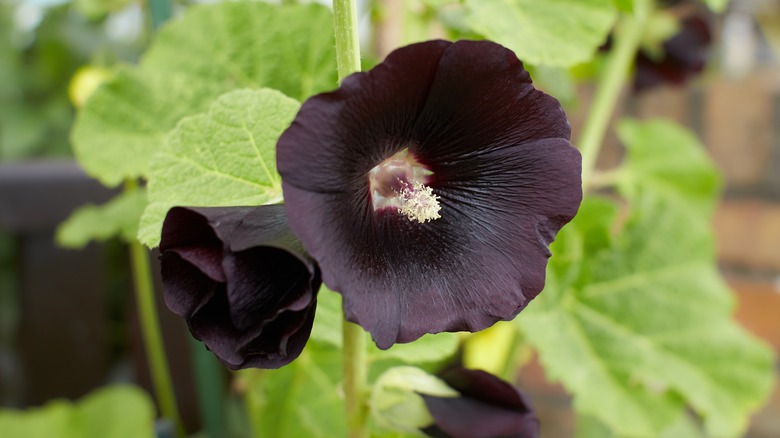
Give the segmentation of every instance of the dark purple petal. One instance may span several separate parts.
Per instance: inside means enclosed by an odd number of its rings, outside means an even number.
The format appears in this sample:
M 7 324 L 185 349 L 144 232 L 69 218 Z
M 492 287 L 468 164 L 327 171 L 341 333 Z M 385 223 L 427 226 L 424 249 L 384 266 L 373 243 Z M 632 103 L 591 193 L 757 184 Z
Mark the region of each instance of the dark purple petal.
M 398 342 L 411 342 L 426 333 L 484 329 L 497 321 L 514 318 L 543 287 L 548 248 L 558 230 L 575 215 L 581 199 L 581 157 L 569 142 L 569 125 L 557 101 L 532 87 L 529 76 L 512 52 L 494 43 L 464 41 L 453 43 L 434 41 L 398 49 L 373 71 L 351 76 L 339 90 L 311 98 L 279 141 L 277 157 L 291 227 L 322 268 L 324 283 L 343 294 L 346 318 L 369 330 L 380 349 Z M 375 208 L 369 172 L 385 160 L 398 156 L 424 169 L 425 186 L 439 199 L 440 217 L 426 222 L 411 220 L 397 208 Z M 390 99 L 383 90 L 394 90 L 395 99 Z
M 403 143 L 413 135 L 413 129 L 437 70 L 439 59 L 452 43 L 444 41 L 433 41 L 425 43 L 414 44 L 389 54 L 385 61 L 368 72 L 354 74 L 345 79 L 337 91 L 317 95 L 304 102 L 291 128 L 284 132 L 278 142 L 277 161 L 280 168 L 297 170 L 284 176 L 286 183 L 320 192 L 351 192 L 353 184 L 359 183 L 375 163 L 403 147 Z M 294 145 L 308 145 L 310 154 L 300 155 Z
M 234 230 L 244 217 L 256 207 L 219 207 L 215 208 L 199 207 L 173 207 L 168 213 L 163 224 L 162 237 L 160 248 L 162 252 L 175 248 L 194 246 L 202 248 L 207 247 L 221 251 L 222 242 L 229 239 Z
M 497 44 L 487 41 L 459 41 L 452 44 L 440 59 L 438 68 L 424 108 L 415 126 L 416 147 L 410 150 L 418 152 L 423 162 L 432 165 L 436 162 L 447 162 L 460 159 L 486 149 L 496 149 L 545 138 L 560 138 L 568 140 L 570 136 L 570 126 L 558 101 L 554 98 L 534 89 L 529 75 L 513 52 Z
M 437 374 L 452 388 L 456 390 L 464 396 L 498 407 L 524 412 L 532 412 L 531 406 L 522 394 L 515 388 L 506 382 L 491 374 L 484 371 L 467 369 L 460 366 L 453 366 Z
M 305 302 L 303 308 L 312 301 L 310 286 L 311 276 L 308 267 L 285 250 L 264 246 L 251 248 L 235 253 L 229 252 L 224 259 L 224 268 L 226 273 L 227 295 L 233 324 L 239 329 L 246 330 L 253 326 L 257 320 L 267 320 L 273 317 L 280 308 L 286 308 L 308 294 L 309 299 Z M 289 292 L 280 294 L 276 290 Z M 300 305 L 295 310 L 301 310 Z
M 183 318 L 188 319 L 211 298 L 221 283 L 211 278 L 195 265 L 183 259 L 179 254 L 169 251 L 162 254 L 160 258 L 161 262 L 161 273 L 163 280 L 163 294 L 165 303 L 170 310 Z
M 530 405 L 521 393 L 509 384 L 486 372 L 461 368 L 453 368 L 439 375 L 447 384 L 460 393 L 461 397 L 438 397 L 427 395 L 422 395 L 435 424 L 423 430 L 426 434 L 436 437 L 469 438 L 534 438 L 539 436 L 539 423 Z
M 258 320 L 252 328 L 243 330 L 234 326 L 231 316 L 231 309 L 223 289 L 220 293 L 216 293 L 208 303 L 187 322 L 194 337 L 200 340 L 230 369 L 239 369 L 251 367 L 262 368 L 277 368 L 287 364 L 299 356 L 309 337 L 314 317 L 314 310 L 316 306 L 316 299 L 311 293 L 307 297 L 308 301 L 302 310 L 279 308 L 272 317 L 266 320 Z
M 252 207 L 189 208 L 177 207 L 170 211 L 164 224 L 161 246 L 162 277 L 166 302 L 171 310 L 185 318 L 193 336 L 202 341 L 227 366 L 233 369 L 251 367 L 276 368 L 288 363 L 300 354 L 309 336 L 313 322 L 317 291 L 321 282 L 318 267 L 305 253 L 287 225 L 283 205 Z
M 655 59 L 641 52 L 637 55 L 634 87 L 635 91 L 642 91 L 663 84 L 682 85 L 690 78 L 700 73 L 705 67 L 709 48 L 712 38 L 709 23 L 704 16 L 694 15 L 681 20 L 681 31 L 663 44 L 664 54 L 660 59 Z
M 230 234 L 244 213 L 243 211 L 238 211 L 221 209 L 211 213 L 212 218 L 207 217 L 196 209 L 174 207 L 167 214 L 163 226 L 160 248 L 162 253 L 172 252 L 178 254 L 182 259 L 195 266 L 211 279 L 224 282 L 224 274 L 221 264 L 223 253 L 222 234 Z

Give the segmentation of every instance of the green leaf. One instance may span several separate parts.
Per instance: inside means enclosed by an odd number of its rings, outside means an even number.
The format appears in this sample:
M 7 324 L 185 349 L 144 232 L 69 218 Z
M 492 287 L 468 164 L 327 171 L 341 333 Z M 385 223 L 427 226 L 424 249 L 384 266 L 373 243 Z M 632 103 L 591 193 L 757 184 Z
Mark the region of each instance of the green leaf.
M 77 114 L 71 134 L 71 141 L 77 159 L 89 174 L 98 179 L 106 186 L 113 187 L 128 179 L 146 175 L 151 157 L 160 146 L 166 134 L 185 115 L 203 111 L 221 90 L 206 91 L 193 89 L 193 95 L 172 100 L 170 96 L 181 95 L 184 85 L 172 86 L 167 84 L 172 79 L 136 68 L 127 67 L 118 71 L 114 77 L 97 88 Z M 185 104 L 179 108 L 179 102 Z
M 705 438 L 696 420 L 686 413 L 680 416 L 678 420 L 658 435 L 658 438 Z M 577 427 L 575 438 L 621 438 L 608 427 L 593 417 L 579 415 L 576 420 Z
M 458 335 L 454 333 L 440 333 L 436 334 L 428 334 L 413 342 L 404 344 L 396 344 L 386 350 L 379 350 L 372 342 L 369 353 L 374 360 L 398 360 L 408 364 L 420 364 L 441 361 L 454 355 L 458 346 Z
M 117 385 L 97 390 L 75 403 L 58 400 L 47 403 L 44 407 L 21 411 L 5 410 L 0 412 L 0 428 L 4 438 L 48 437 L 53 438 L 151 438 L 155 436 L 154 427 L 154 407 L 148 396 L 139 388 L 123 385 Z
M 634 0 L 613 0 L 615 5 L 619 10 L 623 12 L 632 13 L 634 10 Z
M 388 369 L 377 380 L 372 389 L 369 403 L 372 417 L 379 430 L 391 430 L 424 436 L 419 430 L 435 423 L 421 395 L 430 395 L 440 397 L 458 397 L 459 393 L 437 377 L 418 368 L 407 366 L 401 366 Z
M 566 67 L 587 61 L 592 57 L 596 50 L 605 40 L 617 17 L 617 9 L 611 0 L 465 0 L 469 12 L 466 18 L 468 26 L 476 32 L 513 50 L 521 60 L 537 65 Z
M 237 88 L 275 88 L 290 96 L 301 100 L 315 93 L 335 88 L 337 84 L 331 13 L 328 8 L 315 4 L 279 6 L 256 2 L 227 2 L 218 4 L 189 6 L 182 18 L 173 20 L 158 32 L 152 45 L 139 66 L 122 69 L 116 77 L 99 88 L 79 112 L 71 137 L 77 157 L 87 172 L 109 186 L 114 186 L 126 179 L 147 175 L 153 153 L 159 149 L 165 136 L 183 117 L 203 112 L 219 95 Z
M 63 438 L 76 437 L 77 430 L 73 424 L 73 407 L 68 401 L 56 400 L 47 403 L 44 407 L 22 411 L 6 410 L 0 410 L 0 428 L 3 432 L 4 438 L 52 437 Z
M 154 428 L 155 409 L 149 396 L 140 389 L 132 386 L 115 386 L 97 391 L 79 402 L 76 412 L 76 421 L 81 432 L 77 436 L 83 437 L 106 438 L 128 438 L 155 437 Z
M 462 0 L 422 0 L 422 3 L 433 9 L 439 9 L 447 6 L 459 4 Z
M 671 121 L 657 120 L 642 122 L 630 119 L 624 119 L 618 122 L 617 133 L 627 150 L 627 155 L 618 180 L 618 189 L 631 200 L 642 192 L 651 192 L 657 195 L 676 200 L 681 204 L 689 207 L 707 218 L 713 211 L 721 186 L 721 179 L 717 169 L 709 158 L 703 146 L 690 131 Z
M 536 66 L 526 63 L 524 66 L 529 72 L 534 82 L 535 87 L 553 96 L 560 101 L 564 107 L 572 107 L 576 105 L 578 97 L 573 75 L 569 69 L 559 67 L 541 66 Z
M 61 246 L 69 248 L 82 248 L 91 241 L 104 241 L 112 237 L 118 236 L 128 243 L 136 238 L 140 218 L 147 204 L 146 194 L 144 190 L 136 190 L 122 192 L 111 200 L 100 206 L 89 204 L 81 207 L 72 213 L 68 219 L 57 228 L 56 241 Z
M 664 43 L 672 38 L 681 31 L 681 26 L 680 19 L 670 10 L 660 9 L 653 12 L 650 16 L 640 43 L 640 50 L 647 56 L 655 61 L 661 62 L 666 53 Z
M 311 339 L 337 347 L 341 349 L 342 343 L 342 326 L 343 322 L 342 301 L 340 294 L 329 289 L 323 283 L 317 297 L 317 304 L 314 323 L 311 335 Z
M 140 241 L 150 246 L 158 246 L 163 219 L 172 206 L 226 206 L 259 205 L 281 201 L 281 178 L 276 171 L 275 148 L 277 139 L 292 121 L 299 107 L 298 103 L 277 91 L 268 89 L 254 90 L 243 89 L 229 92 L 217 99 L 211 106 L 208 112 L 183 119 L 168 137 L 153 161 L 149 174 L 149 204 L 142 217 L 138 236 Z
M 74 0 L 73 5 L 78 12 L 87 18 L 91 20 L 99 19 L 112 12 L 116 12 L 124 8 L 133 1 L 131 0 Z
M 723 12 L 728 4 L 730 0 L 704 0 L 704 1 L 709 7 L 712 11 L 717 12 Z
M 310 340 L 301 355 L 290 364 L 277 370 L 270 370 L 261 374 L 259 378 L 250 380 L 249 397 L 250 415 L 255 436 L 284 438 L 315 437 L 325 438 L 347 436 L 343 399 L 339 394 L 343 391 L 339 387 L 341 383 L 341 351 L 331 347 Z
M 745 429 L 750 412 L 760 405 L 772 388 L 774 359 L 770 350 L 732 321 L 733 297 L 720 277 L 714 260 L 713 239 L 706 222 L 696 213 L 652 192 L 647 192 L 633 200 L 630 214 L 622 230 L 609 241 L 599 237 L 594 243 L 586 230 L 609 229 L 615 216 L 586 199 L 570 230 L 560 234 L 553 248 L 553 261 L 562 253 L 568 254 L 570 264 L 579 265 L 578 269 L 550 265 L 548 289 L 539 296 L 517 320 L 539 352 L 548 376 L 562 382 L 573 395 L 576 409 L 605 423 L 619 435 L 640 436 L 657 436 L 679 419 L 687 404 L 702 418 L 707 431 L 715 436 L 734 436 Z

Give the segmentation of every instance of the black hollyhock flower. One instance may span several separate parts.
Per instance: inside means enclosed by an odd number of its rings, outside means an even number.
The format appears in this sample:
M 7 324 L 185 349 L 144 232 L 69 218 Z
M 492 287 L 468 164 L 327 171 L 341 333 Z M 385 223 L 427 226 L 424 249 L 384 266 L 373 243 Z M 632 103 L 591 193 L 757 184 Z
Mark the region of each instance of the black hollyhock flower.
M 634 81 L 634 90 L 638 92 L 646 90 L 665 83 L 669 84 L 680 85 L 703 71 L 706 63 L 709 46 L 712 40 L 709 22 L 704 16 L 694 15 L 681 19 L 681 30 L 671 38 L 663 43 L 663 57 L 655 58 L 641 51 L 637 54 L 636 63 L 636 71 Z
M 426 333 L 484 329 L 499 320 L 513 319 L 543 288 L 549 246 L 559 229 L 575 215 L 581 200 L 581 156 L 569 142 L 570 126 L 557 100 L 535 89 L 521 62 L 510 50 L 489 41 L 437 41 L 415 44 L 396 50 L 371 71 L 350 75 L 336 91 L 316 95 L 305 102 L 291 126 L 282 135 L 277 145 L 277 159 L 290 226 L 322 268 L 324 283 L 343 294 L 345 317 L 370 331 L 379 348 L 388 348 L 395 342 L 411 342 Z
M 193 336 L 201 341 L 229 368 L 279 368 L 299 356 L 310 335 L 316 307 L 316 294 L 320 285 L 320 275 L 315 263 L 309 258 L 288 227 L 283 205 L 270 205 L 257 207 L 192 208 L 175 207 L 168 212 L 163 226 L 161 246 L 161 267 L 165 302 L 172 311 L 185 319 Z
M 422 394 L 424 401 L 434 421 L 433 425 L 422 430 L 425 434 L 438 438 L 535 438 L 539 436 L 539 423 L 529 403 L 519 390 L 495 376 L 480 370 L 470 370 L 460 367 L 455 367 L 440 373 L 439 377 L 451 387 L 460 393 L 460 397 L 440 397 Z

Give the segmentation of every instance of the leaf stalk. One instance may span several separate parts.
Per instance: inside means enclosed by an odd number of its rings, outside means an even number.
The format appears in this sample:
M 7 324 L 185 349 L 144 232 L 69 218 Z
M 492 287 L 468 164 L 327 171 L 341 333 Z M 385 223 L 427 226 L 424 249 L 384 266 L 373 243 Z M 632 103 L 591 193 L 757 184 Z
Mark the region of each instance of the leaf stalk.
M 129 243 L 129 248 L 141 331 L 155 394 L 162 416 L 173 421 L 177 437 L 182 438 L 186 435 L 178 409 L 159 323 L 154 294 L 154 290 L 147 250 L 136 238 Z M 128 180 L 125 185 L 125 191 L 138 190 L 137 182 Z
M 651 0 L 635 0 L 635 10 L 633 14 L 624 14 L 619 21 L 614 34 L 614 48 L 608 56 L 606 65 L 599 78 L 595 95 L 586 122 L 580 135 L 578 144 L 582 155 L 582 175 L 583 187 L 586 187 L 595 168 L 597 159 L 610 121 L 620 97 L 621 92 L 625 85 L 650 17 L 652 4 Z

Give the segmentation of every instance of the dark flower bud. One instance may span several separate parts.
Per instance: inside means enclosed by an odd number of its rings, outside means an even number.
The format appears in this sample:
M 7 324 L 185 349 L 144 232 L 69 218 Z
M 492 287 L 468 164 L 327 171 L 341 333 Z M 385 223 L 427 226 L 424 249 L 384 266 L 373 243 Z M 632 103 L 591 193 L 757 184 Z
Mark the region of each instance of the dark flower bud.
M 709 48 L 712 38 L 709 22 L 704 15 L 692 15 L 681 20 L 679 32 L 663 43 L 663 54 L 659 57 L 653 57 L 641 51 L 637 54 L 634 87 L 634 91 L 643 91 L 663 84 L 682 85 L 689 79 L 700 73 L 705 67 Z
M 439 374 L 440 378 L 450 387 L 459 393 L 459 397 L 441 397 L 423 394 L 423 399 L 434 421 L 433 425 L 422 430 L 427 434 L 437 438 L 535 438 L 539 436 L 539 423 L 530 405 L 521 392 L 506 382 L 489 373 L 479 370 L 470 370 L 460 367 L 453 367 Z
M 542 290 L 550 245 L 559 229 L 576 215 L 581 199 L 581 155 L 569 142 L 570 126 L 558 101 L 533 87 L 531 78 L 513 52 L 490 41 L 438 41 L 415 44 L 395 50 L 371 71 L 349 75 L 338 90 L 309 98 L 277 143 L 277 159 L 290 226 L 320 266 L 327 286 L 343 295 L 345 317 L 370 331 L 378 347 L 386 349 L 397 342 L 410 342 L 429 332 L 482 330 L 500 320 L 511 320 Z
M 172 311 L 185 319 L 193 336 L 201 341 L 229 368 L 278 368 L 297 358 L 309 338 L 314 318 L 317 292 L 320 285 L 319 270 L 289 229 L 283 206 L 269 205 L 256 207 L 172 208 L 164 221 L 160 250 L 165 302 Z
M 421 433 L 438 438 L 497 438 L 501 437 L 534 438 L 539 436 L 539 423 L 527 400 L 517 389 L 489 373 L 478 370 L 469 370 L 459 366 L 454 366 L 435 376 L 415 367 L 403 366 L 389 369 L 379 377 L 372 390 L 371 407 L 373 419 L 377 425 L 385 429 L 417 435 Z

